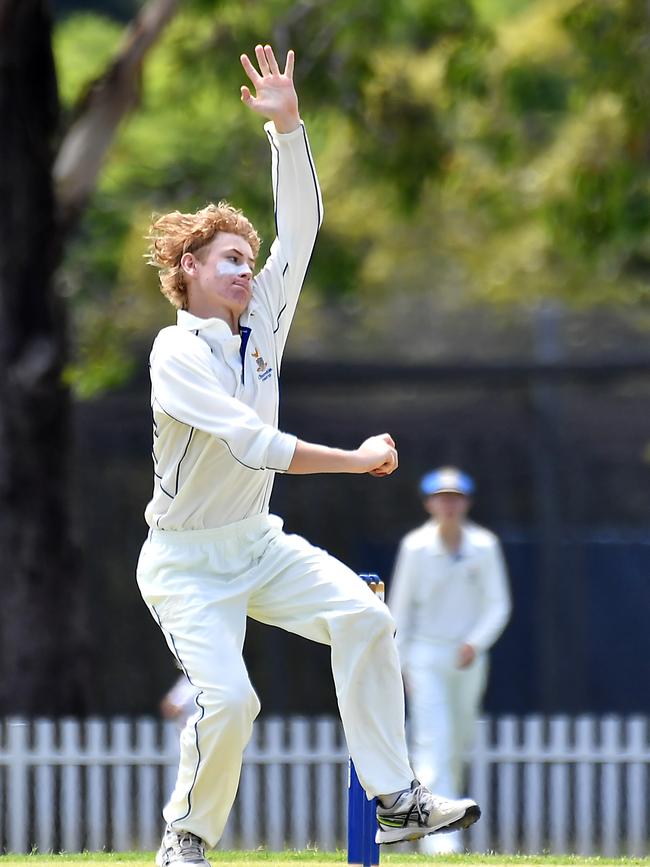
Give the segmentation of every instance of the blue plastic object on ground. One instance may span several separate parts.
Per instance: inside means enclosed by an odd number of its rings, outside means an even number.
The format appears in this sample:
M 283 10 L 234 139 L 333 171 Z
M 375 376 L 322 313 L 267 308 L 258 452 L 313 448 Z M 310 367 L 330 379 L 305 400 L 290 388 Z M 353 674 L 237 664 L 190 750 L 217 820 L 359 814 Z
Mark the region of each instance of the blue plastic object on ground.
M 374 841 L 377 829 L 376 810 L 377 803 L 376 798 L 369 800 L 358 778 L 352 758 L 349 763 L 348 798 L 348 864 L 363 867 L 372 867 L 379 864 L 379 844 Z M 365 573 L 359 576 L 383 599 L 383 584 L 377 574 Z

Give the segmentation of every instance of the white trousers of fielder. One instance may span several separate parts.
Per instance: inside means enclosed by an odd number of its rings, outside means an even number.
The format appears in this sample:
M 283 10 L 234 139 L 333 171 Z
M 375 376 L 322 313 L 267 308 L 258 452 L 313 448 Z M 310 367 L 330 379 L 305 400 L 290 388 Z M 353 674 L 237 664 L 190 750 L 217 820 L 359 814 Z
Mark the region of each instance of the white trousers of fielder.
M 283 534 L 281 519 L 262 514 L 215 530 L 178 531 L 151 531 L 141 551 L 137 572 L 138 586 L 169 647 L 197 691 L 197 711 L 182 730 L 180 762 L 176 785 L 162 815 L 174 829 L 191 831 L 213 847 L 220 839 L 237 792 L 243 753 L 260 707 L 242 657 L 246 616 L 331 646 L 331 662 L 338 703 L 348 748 L 368 797 L 408 788 L 413 777 L 405 739 L 403 690 L 392 619 L 386 607 L 355 573 L 326 552 L 293 535 Z
M 463 670 L 456 665 L 457 646 L 418 642 L 409 647 L 404 668 L 408 687 L 409 709 L 409 727 L 412 763 L 418 779 L 430 789 L 447 798 L 462 797 L 464 761 L 467 752 L 471 746 L 487 679 L 487 656 L 480 653 L 471 665 Z M 427 836 L 420 841 L 420 850 L 428 855 L 462 850 L 460 831 L 448 834 Z

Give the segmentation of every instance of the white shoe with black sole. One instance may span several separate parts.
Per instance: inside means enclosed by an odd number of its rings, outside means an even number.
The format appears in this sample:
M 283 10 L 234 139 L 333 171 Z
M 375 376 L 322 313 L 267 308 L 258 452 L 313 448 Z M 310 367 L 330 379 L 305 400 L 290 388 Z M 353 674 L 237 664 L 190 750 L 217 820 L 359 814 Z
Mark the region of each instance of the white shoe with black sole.
M 449 799 L 433 794 L 417 781 L 413 781 L 411 789 L 402 793 L 392 807 L 377 806 L 378 829 L 376 835 L 376 843 L 389 844 L 419 839 L 430 834 L 447 832 L 465 829 L 473 824 L 480 818 L 481 812 L 476 802 L 470 799 Z

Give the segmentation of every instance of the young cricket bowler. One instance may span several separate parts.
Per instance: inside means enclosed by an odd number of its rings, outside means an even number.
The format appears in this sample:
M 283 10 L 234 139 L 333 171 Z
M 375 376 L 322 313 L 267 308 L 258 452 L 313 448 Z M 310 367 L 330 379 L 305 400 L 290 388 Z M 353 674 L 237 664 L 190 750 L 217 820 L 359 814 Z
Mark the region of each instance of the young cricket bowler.
M 284 534 L 281 520 L 268 512 L 274 474 L 359 473 L 388 477 L 399 465 L 395 443 L 388 433 L 371 436 L 356 449 L 344 450 L 306 442 L 278 429 L 278 379 L 284 346 L 322 218 L 321 195 L 293 81 L 294 55 L 290 50 L 282 72 L 269 45 L 255 47 L 257 68 L 246 54 L 239 58 L 255 92 L 241 87 L 241 99 L 248 108 L 268 119 L 265 129 L 270 145 L 277 235 L 265 264 L 255 274 L 261 239 L 242 213 L 223 201 L 190 214 L 172 212 L 156 220 L 151 227 L 151 262 L 160 269 L 161 292 L 178 308 L 177 324 L 160 330 L 150 356 L 153 422 L 154 493 L 145 513 L 150 529 L 138 560 L 138 585 L 176 660 L 197 691 L 196 710 L 181 733 L 181 755 L 176 785 L 163 813 L 167 825 L 157 857 L 158 865 L 206 864 L 205 847 L 218 843 L 236 795 L 243 753 L 260 707 L 242 657 L 246 616 L 330 646 L 336 694 L 350 753 L 367 795 L 379 797 L 377 840 L 383 843 L 414 839 L 431 833 L 471 825 L 481 814 L 475 801 L 438 798 L 413 779 L 405 742 L 403 689 L 392 620 L 387 608 L 349 568 L 298 536 Z

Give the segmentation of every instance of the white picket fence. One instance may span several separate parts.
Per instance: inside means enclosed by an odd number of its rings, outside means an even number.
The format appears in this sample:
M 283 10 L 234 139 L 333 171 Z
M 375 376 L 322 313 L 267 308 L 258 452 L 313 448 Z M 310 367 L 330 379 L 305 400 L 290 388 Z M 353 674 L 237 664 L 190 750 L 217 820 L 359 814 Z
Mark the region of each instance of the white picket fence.
M 650 785 L 650 746 L 648 718 L 531 717 L 482 720 L 469 761 L 468 791 L 482 804 L 483 817 L 465 836 L 469 851 L 542 852 L 642 856 L 648 852 Z M 0 843 L 4 852 L 154 849 L 158 845 L 161 828 L 160 810 L 175 778 L 178 734 L 173 725 L 152 719 L 29 720 L 10 718 L 0 721 Z M 261 845 L 273 850 L 314 846 L 327 851 L 345 846 L 347 769 L 347 753 L 338 720 L 295 718 L 259 720 L 246 753 L 239 794 L 220 847 L 251 849 Z

